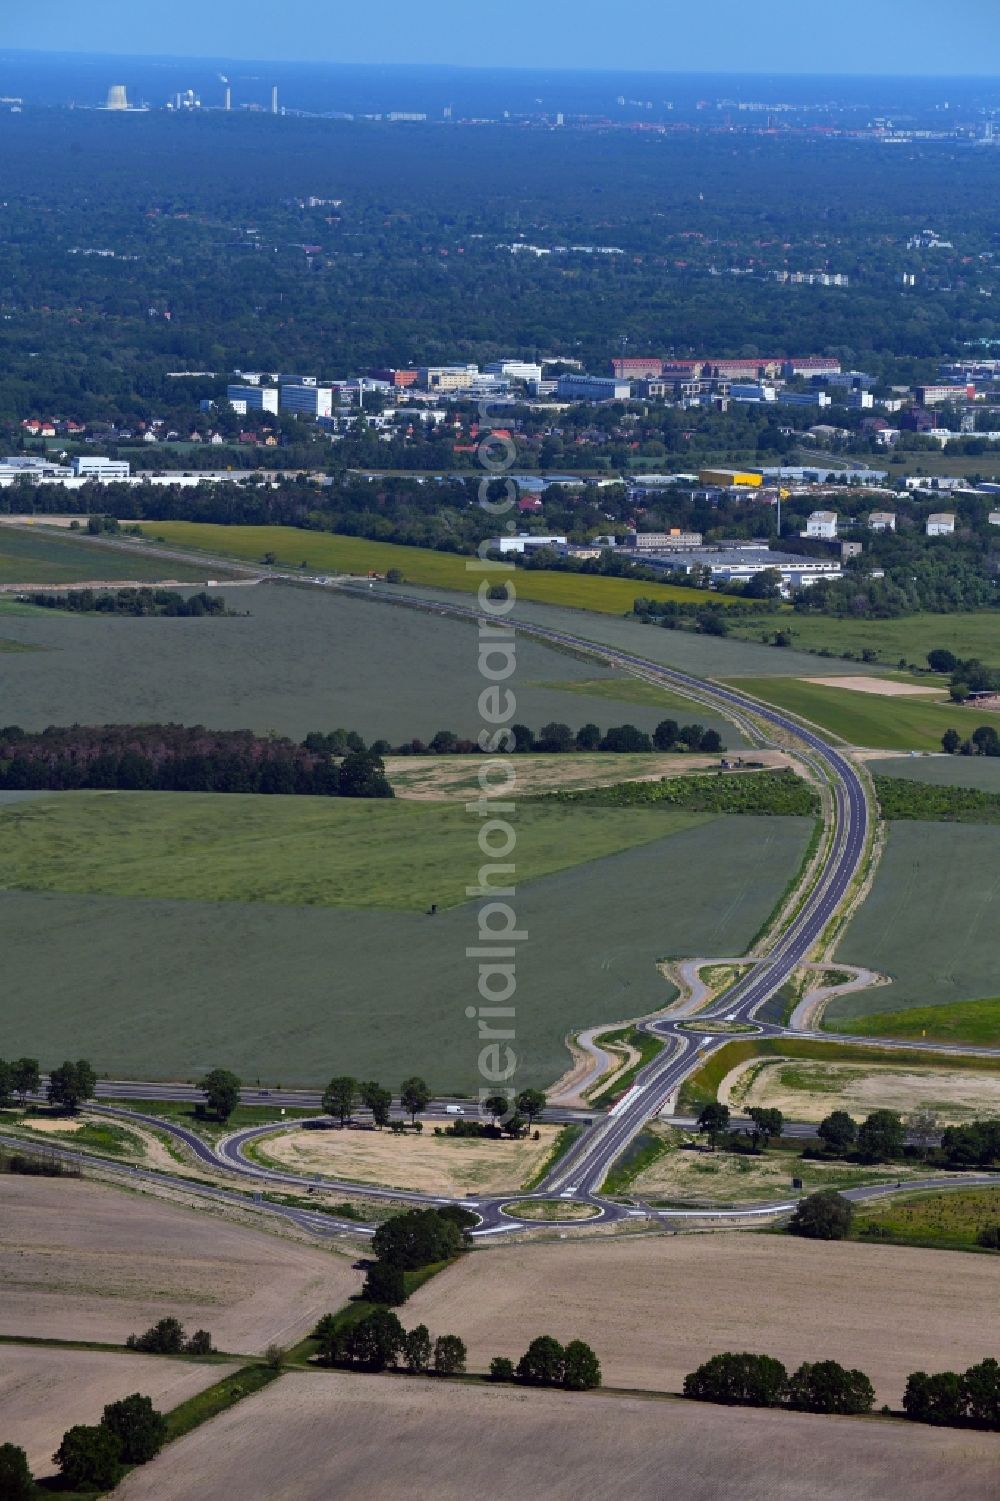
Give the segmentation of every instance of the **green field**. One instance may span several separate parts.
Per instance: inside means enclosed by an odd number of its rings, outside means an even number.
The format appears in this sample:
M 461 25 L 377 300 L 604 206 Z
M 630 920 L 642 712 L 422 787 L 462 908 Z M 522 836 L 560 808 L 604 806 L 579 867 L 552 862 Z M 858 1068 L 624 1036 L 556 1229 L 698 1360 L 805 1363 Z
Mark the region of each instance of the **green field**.
M 945 1006 L 916 1006 L 907 1010 L 880 1012 L 851 1019 L 850 1030 L 856 1035 L 951 1043 L 966 1043 L 977 1046 L 1000 1047 L 1000 999 L 992 998 L 977 1001 L 954 1002 Z
M 478 1002 L 477 965 L 465 952 L 478 941 L 476 907 L 470 903 L 429 917 L 419 912 L 23 892 L 0 892 L 0 950 L 3 954 L 4 1052 L 52 1061 L 85 1054 L 107 1075 L 195 1079 L 217 1064 L 268 1084 L 318 1084 L 343 1071 L 394 1083 L 416 1071 L 440 1092 L 476 1090 L 480 1084 L 478 1028 L 466 1010 Z M 516 1087 L 549 1085 L 569 1064 L 565 1035 L 591 1024 L 620 1021 L 665 1005 L 674 994 L 655 966 L 670 955 L 741 952 L 765 921 L 804 855 L 812 826 L 804 819 L 721 818 L 519 885 L 513 904 L 525 939 L 517 950 L 515 1018 Z M 474 837 L 463 843 L 461 880 L 477 861 Z
M 143 523 L 145 535 L 179 545 L 259 564 L 266 553 L 273 553 L 281 566 L 298 568 L 303 561 L 312 573 L 366 575 L 370 570 L 384 573 L 391 568 L 399 568 L 408 583 L 475 593 L 485 574 L 468 566 L 470 559 L 454 554 L 290 527 L 233 526 L 180 522 Z M 519 598 L 620 615 L 630 610 L 637 595 L 698 604 L 706 601 L 705 592 L 671 585 L 555 572 L 519 570 L 514 577 Z M 713 593 L 714 602 L 731 604 L 734 597 Z
M 205 582 L 206 566 L 193 562 L 189 565 L 106 547 L 86 538 L 46 531 L 19 530 L 4 525 L 0 530 L 0 584 L 51 585 L 120 580 L 153 581 L 169 578 L 181 581 Z
M 869 761 L 868 766 L 873 775 L 882 775 L 925 783 L 931 786 L 960 787 L 1000 794 L 1000 757 L 972 757 L 939 753 L 931 756 L 896 757 Z
M 926 1008 L 994 997 L 998 990 L 997 949 L 997 900 L 1000 889 L 1000 827 L 962 824 L 905 822 L 890 825 L 888 842 L 870 894 L 854 916 L 835 952 L 835 961 L 871 967 L 892 976 L 893 986 L 835 998 L 825 1012 L 826 1023 L 833 1029 L 853 1030 L 855 1018 L 912 1008 Z
M 794 614 L 776 614 L 764 620 L 733 620 L 731 632 L 746 639 L 756 641 L 780 628 L 790 634 L 793 648 L 838 656 L 848 651 L 859 659 L 865 650 L 877 651 L 879 663 L 896 666 L 900 660 L 924 668 L 928 651 L 943 647 L 964 658 L 974 657 L 1000 666 L 1000 609 L 942 614 L 925 612 L 889 620 L 863 620 Z M 785 649 L 772 648 L 778 659 Z M 817 676 L 823 671 L 822 663 L 815 666 Z
M 622 676 L 583 679 L 578 682 L 560 684 L 556 683 L 542 684 L 538 686 L 594 697 L 601 697 L 620 702 L 644 705 L 662 709 L 666 718 L 668 711 L 678 710 L 685 713 L 702 715 L 699 721 L 703 723 L 705 711 L 703 707 L 684 697 L 667 689 L 641 679 Z
M 5 889 L 201 901 L 276 902 L 292 905 L 424 911 L 434 902 L 442 909 L 464 902 L 484 859 L 477 840 L 481 821 L 462 806 L 441 803 L 172 793 L 80 792 L 30 800 L 0 809 L 0 888 Z M 540 801 L 521 805 L 514 820 L 516 879 L 522 883 L 696 826 L 706 815 L 677 810 L 578 808 Z
M 894 1198 L 881 1205 L 864 1206 L 856 1214 L 851 1237 L 857 1240 L 872 1240 L 955 1249 L 975 1249 L 979 1231 L 1000 1223 L 1000 1184 L 997 1188 L 959 1189 Z
M 983 712 L 950 704 L 900 697 L 884 697 L 849 689 L 830 687 L 789 677 L 777 678 L 742 678 L 733 684 L 777 707 L 786 709 L 854 745 L 870 748 L 940 750 L 942 735 L 952 726 L 965 738 L 984 720 Z

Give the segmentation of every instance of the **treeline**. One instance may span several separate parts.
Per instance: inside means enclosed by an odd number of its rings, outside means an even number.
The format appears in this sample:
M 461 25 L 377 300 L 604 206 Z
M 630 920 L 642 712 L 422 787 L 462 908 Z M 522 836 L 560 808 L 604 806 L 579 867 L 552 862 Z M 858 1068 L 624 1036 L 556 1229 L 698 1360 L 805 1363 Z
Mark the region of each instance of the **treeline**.
M 246 793 L 371 798 L 394 797 L 380 755 L 364 748 L 346 751 L 338 762 L 335 752 L 313 750 L 283 738 L 260 737 L 249 731 L 210 731 L 201 726 L 158 725 L 50 727 L 36 734 L 15 726 L 0 728 L 0 790 L 106 790 Z
M 142 588 L 122 588 L 114 590 L 97 590 L 86 588 L 69 590 L 64 593 L 32 592 L 16 596 L 20 601 L 37 607 L 83 613 L 94 613 L 134 617 L 184 617 L 225 616 L 237 613 L 228 609 L 222 596 L 212 596 L 204 591 L 187 596 L 171 590 Z
M 651 735 L 630 723 L 609 727 L 605 733 L 591 721 L 574 732 L 568 724 L 550 721 L 536 732 L 524 724 L 513 724 L 509 731 L 509 742 L 504 753 L 523 754 L 533 753 L 554 754 L 574 752 L 604 752 L 616 754 L 664 752 L 694 752 L 717 753 L 725 750 L 725 746 L 718 732 L 696 723 L 682 726 L 673 720 L 663 720 Z M 392 749 L 383 741 L 376 742 L 374 747 L 383 754 L 406 755 L 479 753 L 482 749 L 477 741 L 459 737 L 452 730 L 439 730 L 427 744 L 417 738 Z

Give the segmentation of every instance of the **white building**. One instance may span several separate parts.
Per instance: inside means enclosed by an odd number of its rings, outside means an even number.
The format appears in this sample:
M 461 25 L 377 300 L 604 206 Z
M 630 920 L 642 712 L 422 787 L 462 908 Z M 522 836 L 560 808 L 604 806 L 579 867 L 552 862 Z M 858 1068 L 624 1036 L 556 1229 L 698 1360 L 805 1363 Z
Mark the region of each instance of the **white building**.
M 280 409 L 315 418 L 332 416 L 333 408 L 333 388 L 309 384 L 285 384 L 280 387 Z
M 559 377 L 557 392 L 558 397 L 589 401 L 628 400 L 631 395 L 631 382 L 610 377 L 604 377 L 582 374 L 565 374 Z
M 746 582 L 766 571 L 773 571 L 780 575 L 780 591 L 785 598 L 798 589 L 809 587 L 820 579 L 838 579 L 844 576 L 840 560 L 810 558 L 772 551 L 763 543 L 681 550 L 643 557 L 648 566 L 691 573 L 695 568 L 708 569 L 714 587 L 733 582 Z
M 777 395 L 777 390 L 774 386 L 761 383 L 748 383 L 730 382 L 728 395 L 732 401 L 754 403 L 775 402 Z M 809 404 L 816 405 L 814 401 Z
M 489 539 L 488 550 L 501 553 L 516 553 L 521 554 L 541 548 L 566 546 L 568 538 L 564 535 L 551 535 L 543 536 L 522 533 L 511 536 L 506 536 Z
M 129 461 L 112 460 L 106 457 L 92 456 L 76 456 L 71 461 L 72 472 L 74 476 L 104 483 L 127 480 L 131 474 Z
M 542 380 L 543 370 L 540 364 L 532 362 L 514 359 L 505 359 L 487 363 L 484 369 L 486 373 L 505 377 L 511 380 L 525 382 Z
M 703 540 L 702 533 L 686 532 L 676 528 L 668 532 L 626 532 L 625 547 L 640 552 L 664 550 L 672 548 L 688 548 L 700 546 Z
M 895 531 L 897 518 L 895 513 L 886 511 L 874 511 L 869 515 L 868 524 L 870 530 L 877 532 Z
M 1000 526 L 1000 511 L 991 511 L 988 516 L 988 525 Z
M 811 513 L 807 521 L 805 530 L 800 535 L 806 538 L 813 538 L 831 540 L 837 539 L 838 523 L 838 516 L 836 512 L 822 510 L 818 510 Z
M 227 400 L 239 414 L 244 415 L 249 411 L 254 410 L 278 413 L 279 393 L 277 388 L 254 385 L 240 385 L 230 384 L 227 388 Z
M 955 513 L 933 513 L 928 516 L 926 523 L 926 533 L 927 537 L 938 536 L 949 536 L 954 535 L 956 518 Z

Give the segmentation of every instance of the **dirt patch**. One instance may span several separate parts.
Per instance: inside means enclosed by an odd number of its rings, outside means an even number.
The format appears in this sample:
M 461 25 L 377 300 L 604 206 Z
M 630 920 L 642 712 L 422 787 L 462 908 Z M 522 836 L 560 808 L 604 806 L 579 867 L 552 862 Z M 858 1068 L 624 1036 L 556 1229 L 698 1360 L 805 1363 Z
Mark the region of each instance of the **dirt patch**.
M 644 754 L 626 755 L 569 753 L 546 755 L 518 755 L 513 765 L 516 773 L 516 791 L 522 796 L 554 790 L 579 790 L 633 781 L 649 781 L 718 768 L 718 755 Z M 478 777 L 485 758 L 476 756 L 387 757 L 385 769 L 398 797 L 426 801 L 465 800 L 472 793 L 481 794 Z M 773 768 L 788 765 L 789 757 L 780 752 L 754 750 L 753 759 Z M 511 790 L 501 784 L 486 792 L 486 796 L 509 796 Z
M 755 1059 L 738 1066 L 720 1083 L 718 1100 L 745 1110 L 752 1106 L 778 1107 L 794 1120 L 818 1122 L 836 1108 L 861 1116 L 883 1107 L 903 1114 L 918 1109 L 936 1110 L 943 1124 L 1000 1114 L 1000 1075 L 966 1069 L 922 1068 L 783 1059 Z
M 157 1460 L 130 1475 L 119 1492 L 123 1501 L 182 1501 L 238 1491 L 243 1501 L 326 1501 L 331 1496 L 397 1501 L 400 1496 L 427 1495 L 437 1501 L 466 1501 L 470 1495 L 539 1496 L 548 1501 L 617 1501 L 625 1489 L 633 1501 L 661 1501 L 665 1495 L 708 1501 L 734 1493 L 749 1501 L 938 1501 L 943 1494 L 978 1501 L 994 1496 L 1000 1436 L 684 1403 L 654 1404 L 634 1398 L 450 1385 L 443 1397 L 432 1381 L 399 1377 L 292 1374 L 167 1449 Z
M 993 1343 L 984 1330 L 984 1313 L 996 1300 L 996 1264 L 989 1258 L 960 1252 L 805 1241 L 768 1235 L 722 1233 L 564 1242 L 477 1251 L 421 1288 L 406 1305 L 408 1320 L 459 1334 L 468 1344 L 470 1369 L 486 1369 L 493 1354 L 518 1358 L 535 1335 L 544 1331 L 561 1340 L 582 1337 L 598 1351 L 607 1384 L 679 1392 L 685 1374 L 716 1352 L 752 1349 L 779 1357 L 788 1367 L 829 1357 L 868 1372 L 880 1400 L 899 1406 L 908 1373 L 917 1369 L 962 1369 L 987 1354 Z
M 59 1118 L 33 1118 L 27 1115 L 17 1123 L 21 1128 L 36 1132 L 47 1134 L 72 1134 L 82 1129 L 86 1121 L 80 1118 L 67 1119 Z
M 500 1193 L 518 1188 L 535 1174 L 550 1154 L 558 1132 L 556 1126 L 540 1126 L 538 1142 L 532 1136 L 513 1141 L 436 1136 L 428 1125 L 422 1133 L 397 1136 L 389 1132 L 295 1129 L 269 1137 L 256 1149 L 258 1159 L 304 1175 L 317 1175 L 435 1194 L 462 1196 L 475 1193 Z
M 912 697 L 941 699 L 948 696 L 943 689 L 916 684 L 900 682 L 887 678 L 858 675 L 859 676 L 813 677 L 803 680 L 817 685 L 836 688 L 841 688 L 882 697 Z
M 156 1199 L 83 1180 L 6 1177 L 0 1178 L 0 1221 L 5 1226 L 0 1251 L 0 1334 L 119 1342 L 165 1315 L 175 1316 L 190 1328 L 207 1327 L 220 1349 L 257 1354 L 273 1341 L 288 1343 L 306 1333 L 321 1312 L 340 1306 L 361 1284 L 346 1255 L 297 1244 Z
M 32 1471 L 39 1477 L 55 1472 L 51 1457 L 66 1429 L 73 1425 L 99 1423 L 105 1404 L 138 1391 L 151 1397 L 157 1409 L 166 1412 L 226 1376 L 236 1366 L 214 1364 L 202 1365 L 154 1357 L 4 1344 L 0 1375 L 0 1409 L 4 1440 L 25 1448 Z
M 825 1188 L 845 1188 L 902 1177 L 926 1175 L 921 1166 L 911 1168 L 876 1166 L 871 1167 L 807 1161 L 796 1155 L 781 1153 L 740 1155 L 723 1151 L 711 1152 L 703 1144 L 693 1149 L 674 1147 L 637 1176 L 631 1190 L 645 1199 L 696 1204 L 738 1205 L 760 1200 L 785 1201 L 798 1196 L 791 1179 L 798 1176 L 807 1192 Z

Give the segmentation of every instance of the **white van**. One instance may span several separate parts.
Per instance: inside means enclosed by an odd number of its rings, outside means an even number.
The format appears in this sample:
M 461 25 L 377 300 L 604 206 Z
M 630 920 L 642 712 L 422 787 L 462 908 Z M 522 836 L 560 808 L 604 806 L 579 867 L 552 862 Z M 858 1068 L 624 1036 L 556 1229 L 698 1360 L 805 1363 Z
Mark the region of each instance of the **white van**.
M 464 1108 L 459 1105 L 448 1105 L 444 1108 L 447 1114 L 461 1116 L 465 1114 Z

